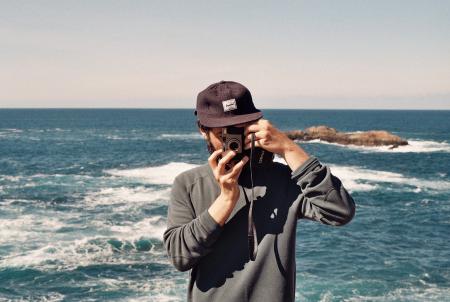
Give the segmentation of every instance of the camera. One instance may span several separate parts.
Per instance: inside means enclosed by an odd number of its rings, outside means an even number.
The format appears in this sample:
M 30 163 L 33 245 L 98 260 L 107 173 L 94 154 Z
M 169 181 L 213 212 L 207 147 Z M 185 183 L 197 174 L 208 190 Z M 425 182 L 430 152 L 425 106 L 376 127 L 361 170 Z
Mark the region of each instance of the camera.
M 223 151 L 230 150 L 234 150 L 237 154 L 233 157 L 232 161 L 239 161 L 245 156 L 250 157 L 251 150 L 249 149 L 245 150 L 245 138 L 244 134 L 245 128 L 243 127 L 238 127 L 230 126 L 223 129 L 222 137 L 223 141 Z M 253 151 L 252 162 L 255 165 L 265 165 L 273 162 L 274 155 L 273 153 L 259 147 L 255 147 Z
M 229 150 L 233 150 L 237 153 L 233 160 L 240 161 L 244 156 L 244 144 L 245 140 L 244 135 L 244 127 L 235 127 L 231 126 L 223 129 L 222 137 L 223 137 L 223 151 Z

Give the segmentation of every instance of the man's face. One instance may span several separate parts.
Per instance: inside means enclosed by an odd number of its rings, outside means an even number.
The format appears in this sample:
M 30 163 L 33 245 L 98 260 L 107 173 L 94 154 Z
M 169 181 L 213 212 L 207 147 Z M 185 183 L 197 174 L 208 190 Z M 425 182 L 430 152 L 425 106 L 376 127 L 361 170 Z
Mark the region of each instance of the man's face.
M 216 151 L 217 150 L 222 149 L 222 142 L 223 144 L 222 136 L 222 132 L 225 127 L 215 127 L 217 128 L 212 128 L 209 132 L 209 137 L 210 141 Z M 244 123 L 236 125 L 232 125 L 235 127 L 244 127 L 251 124 L 251 122 L 247 123 Z M 207 133 L 200 129 L 199 130 L 200 132 L 205 139 L 207 139 Z

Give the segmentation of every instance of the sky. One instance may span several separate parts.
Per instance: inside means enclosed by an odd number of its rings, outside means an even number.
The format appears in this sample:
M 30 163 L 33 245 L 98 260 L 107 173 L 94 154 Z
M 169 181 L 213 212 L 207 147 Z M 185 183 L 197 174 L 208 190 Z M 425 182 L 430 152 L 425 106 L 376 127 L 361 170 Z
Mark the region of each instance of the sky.
M 76 108 L 194 108 L 198 93 L 212 83 L 224 80 L 238 81 L 250 89 L 257 108 L 334 109 L 450 109 L 450 1 L 341 0 L 329 1 L 118 1 L 44 1 L 0 0 L 0 108 Z

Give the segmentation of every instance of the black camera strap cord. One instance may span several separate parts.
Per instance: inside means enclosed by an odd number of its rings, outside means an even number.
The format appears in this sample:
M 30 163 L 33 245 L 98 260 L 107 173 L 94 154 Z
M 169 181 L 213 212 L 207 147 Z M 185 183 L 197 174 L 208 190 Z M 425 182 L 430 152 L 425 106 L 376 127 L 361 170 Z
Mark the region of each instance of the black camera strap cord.
M 248 240 L 248 245 L 249 257 L 253 262 L 256 258 L 258 247 L 256 227 L 255 226 L 253 216 L 254 191 L 253 170 L 253 159 L 255 144 L 255 134 L 251 132 L 251 146 L 249 163 L 251 186 L 252 198 L 250 202 L 248 198 L 245 189 L 241 186 L 243 190 L 247 205 L 249 205 L 247 234 Z M 223 150 L 225 150 L 225 143 L 223 143 Z M 222 133 L 222 139 L 223 137 L 223 131 Z
M 248 198 L 244 187 L 243 190 L 247 205 L 249 205 L 248 220 L 248 230 L 247 228 L 248 244 L 249 257 L 253 262 L 256 258 L 258 247 L 256 228 L 254 222 L 253 215 L 254 193 L 253 171 L 252 167 L 253 157 L 253 152 L 255 145 L 255 135 L 253 132 L 251 136 L 251 140 L 250 161 L 249 159 L 250 164 L 249 169 L 250 167 L 251 193 L 252 191 L 251 202 Z

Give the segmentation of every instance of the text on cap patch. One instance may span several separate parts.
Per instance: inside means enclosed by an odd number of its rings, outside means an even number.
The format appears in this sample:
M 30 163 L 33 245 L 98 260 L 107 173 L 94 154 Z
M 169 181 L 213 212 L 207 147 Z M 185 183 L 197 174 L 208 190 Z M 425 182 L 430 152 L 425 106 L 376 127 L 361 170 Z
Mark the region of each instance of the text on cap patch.
M 224 110 L 224 112 L 226 112 L 237 109 L 236 99 L 230 99 L 228 100 L 222 101 L 223 106 Z

